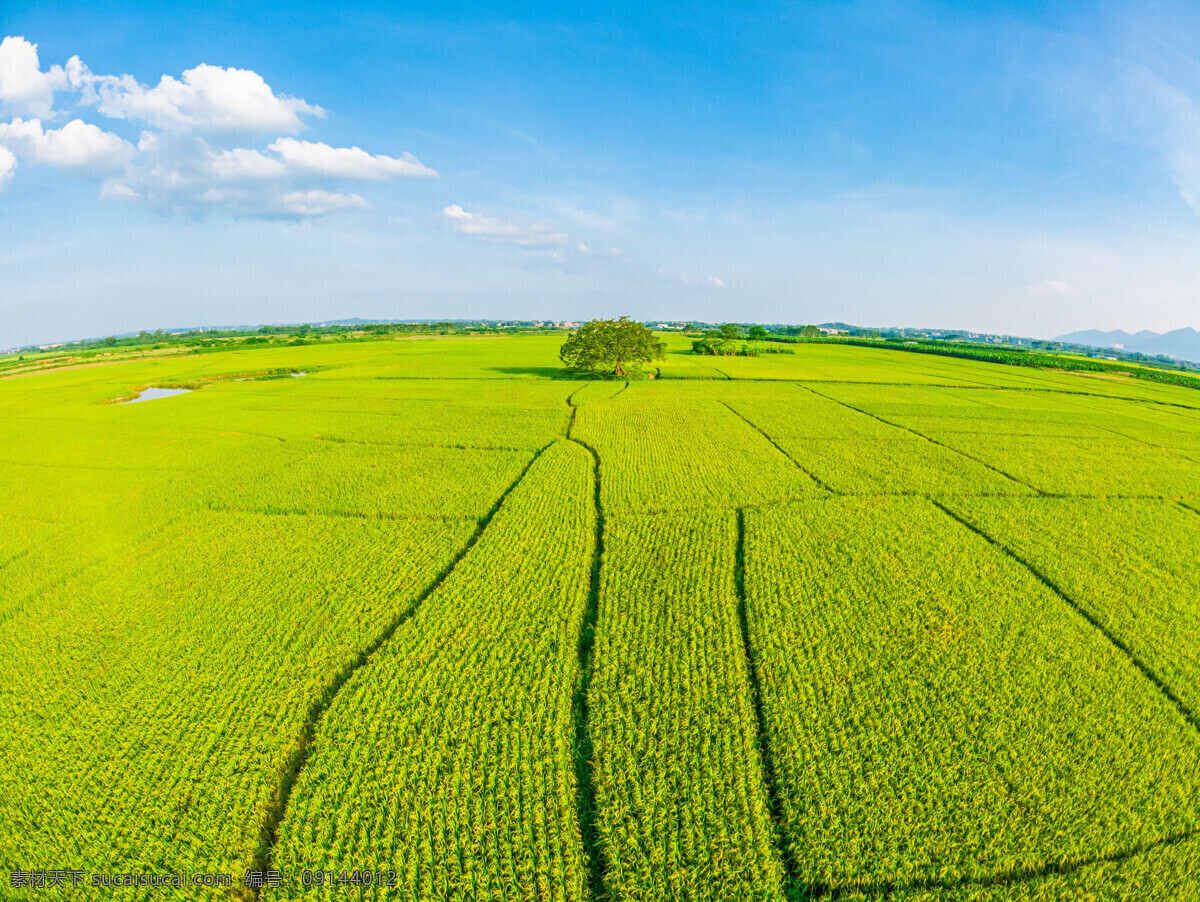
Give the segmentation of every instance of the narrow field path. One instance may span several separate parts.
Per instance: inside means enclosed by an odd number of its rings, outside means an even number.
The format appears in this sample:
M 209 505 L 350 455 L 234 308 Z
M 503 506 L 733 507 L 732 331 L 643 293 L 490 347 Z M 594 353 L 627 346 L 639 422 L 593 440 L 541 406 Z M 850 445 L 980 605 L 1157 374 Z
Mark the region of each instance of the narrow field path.
M 1171 847 L 1200 835 L 1200 831 L 1191 830 L 1178 832 L 1154 841 L 1139 844 L 1128 849 L 1061 864 L 1052 863 L 1037 867 L 1002 872 L 988 877 L 954 881 L 931 880 L 902 883 L 877 883 L 855 889 L 831 889 L 823 887 L 797 887 L 798 898 L 824 902 L 836 902 L 843 899 L 860 900 L 868 899 L 884 901 L 899 896 L 906 898 L 908 893 L 944 890 L 951 891 L 1015 886 L 1053 877 L 1067 877 L 1097 865 L 1127 862 L 1149 853 Z
M 577 788 L 577 813 L 584 852 L 587 861 L 588 893 L 592 900 L 604 899 L 604 866 L 598 841 L 596 793 L 593 776 L 593 748 L 589 727 L 589 707 L 588 694 L 593 673 L 592 656 L 599 605 L 601 571 L 604 546 L 604 516 L 601 498 L 601 466 L 599 454 L 594 448 L 572 436 L 577 409 L 573 400 L 579 389 L 566 398 L 571 411 L 566 433 L 567 440 L 583 447 L 592 455 L 594 467 L 595 540 L 588 603 L 578 643 L 579 679 L 575 690 L 573 705 L 575 761 Z

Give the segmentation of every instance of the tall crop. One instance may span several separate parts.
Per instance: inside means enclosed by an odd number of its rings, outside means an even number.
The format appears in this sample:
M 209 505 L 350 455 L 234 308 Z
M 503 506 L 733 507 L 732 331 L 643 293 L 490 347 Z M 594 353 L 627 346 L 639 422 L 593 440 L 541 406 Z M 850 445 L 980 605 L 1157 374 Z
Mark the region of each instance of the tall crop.
M 1029 495 L 1033 490 L 962 454 L 917 436 L 913 433 L 815 395 L 795 397 L 755 386 L 757 392 L 740 391 L 729 407 L 765 433 L 802 467 L 833 491 L 848 494 L 927 494 L 931 493 Z
M 821 890 L 982 880 L 1119 855 L 1200 825 L 1199 734 L 1110 640 L 1012 559 L 926 501 L 839 499 L 747 512 L 746 577 L 749 635 L 761 680 L 766 728 L 779 782 L 786 834 L 803 885 Z
M 100 873 L 229 871 L 238 898 L 244 869 L 282 867 L 291 883 L 262 896 L 322 899 L 823 899 L 925 902 L 1200 900 L 1199 739 L 1200 397 L 1192 388 L 821 343 L 769 358 L 696 358 L 677 335 L 655 381 L 585 382 L 560 379 L 557 336 L 395 339 L 53 360 L 48 371 L 0 366 L 0 732 L 0 898 L 36 898 L 41 891 L 9 887 L 10 871 L 48 866 Z M 212 889 L 95 891 L 88 887 L 46 898 L 213 899 Z M 197 390 L 135 406 L 109 403 L 164 384 Z
M 606 520 L 605 555 L 590 701 L 590 725 L 595 749 L 599 831 L 605 864 L 605 881 L 614 899 L 673 900 L 782 899 L 781 868 L 758 747 L 757 727 L 739 622 L 735 583 L 736 513 L 699 511 L 653 517 L 619 517 Z
M 708 506 L 729 507 L 824 494 L 822 488 L 748 424 L 717 401 L 712 385 L 634 385 L 605 404 L 588 404 L 578 410 L 573 434 L 597 450 L 606 467 L 602 486 L 604 509 L 613 513 L 670 511 Z
M 1200 722 L 1200 568 L 1197 564 L 1197 550 L 1200 546 L 1200 517 L 1171 502 L 1151 501 L 1068 499 L 1028 499 L 1019 504 L 999 504 L 989 499 L 952 499 L 946 505 L 1035 568 L 1166 683 Z
M 593 460 L 575 443 L 558 442 L 543 453 L 497 512 L 478 541 L 441 586 L 341 691 L 320 725 L 314 747 L 294 791 L 273 860 L 296 878 L 286 896 L 333 899 L 345 897 L 346 888 L 331 884 L 304 892 L 299 876 L 303 870 L 381 869 L 395 872 L 396 887 L 375 890 L 377 898 L 491 900 L 584 898 L 587 868 L 578 822 L 572 716 L 579 667 L 578 644 L 588 600 L 595 524 Z
M 115 551 L 98 567 L 44 589 L 0 625 L 0 785 L 0 869 L 13 870 L 43 866 L 82 869 L 90 873 L 228 871 L 240 875 L 251 863 L 268 806 L 290 764 L 306 712 L 343 668 L 405 609 L 468 537 L 475 524 L 271 516 L 201 511 L 185 515 L 141 541 Z

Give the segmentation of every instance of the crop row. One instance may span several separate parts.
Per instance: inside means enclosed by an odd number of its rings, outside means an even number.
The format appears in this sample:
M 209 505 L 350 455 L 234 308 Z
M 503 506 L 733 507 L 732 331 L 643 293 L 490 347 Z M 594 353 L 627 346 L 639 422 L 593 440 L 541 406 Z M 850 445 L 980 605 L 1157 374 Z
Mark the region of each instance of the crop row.
M 604 511 L 615 513 L 645 513 L 705 507 L 727 507 L 822 495 L 825 491 L 735 413 L 720 404 L 708 384 L 674 386 L 635 384 L 606 403 L 586 405 L 578 408 L 573 435 L 597 450 L 606 467 L 602 486 Z
M 589 724 L 594 745 L 599 832 L 605 867 L 605 885 L 614 900 L 782 899 L 782 871 L 758 747 L 757 726 L 741 633 L 735 584 L 736 512 L 697 511 L 650 517 L 606 518 L 604 563 L 591 688 Z
M 414 615 L 341 690 L 328 710 L 290 800 L 273 860 L 284 871 L 374 868 L 396 871 L 397 886 L 380 897 L 447 900 L 584 899 L 589 868 L 581 842 L 572 722 L 579 674 L 578 642 L 588 604 L 595 537 L 594 474 L 592 455 L 575 443 L 559 441 L 544 452 L 504 502 L 476 544 Z M 342 898 L 345 891 L 335 885 L 308 891 L 295 884 L 289 890 L 267 891 L 263 898 Z
M 0 785 L 0 866 L 6 871 L 50 862 L 91 871 L 241 872 L 254 855 L 266 810 L 292 758 L 306 711 L 344 667 L 410 606 L 470 535 L 474 524 L 267 516 L 203 511 L 189 514 L 70 580 L 45 588 L 29 606 L 0 623 Z
M 995 502 L 991 499 L 949 499 L 946 505 L 1035 568 L 1135 655 L 1200 719 L 1200 570 L 1196 558 L 1200 542 L 1200 517 L 1171 502 L 1074 499 L 1027 499 L 1018 504 Z
M 246 485 L 228 487 L 213 499 L 215 506 L 271 513 L 300 513 L 407 518 L 478 518 L 531 461 L 533 454 L 522 451 L 485 451 L 453 448 L 292 442 L 291 447 L 305 450 L 304 458 Z
M 763 715 L 778 782 L 786 841 L 797 864 L 800 885 L 821 891 L 991 879 L 999 874 L 1033 872 L 1120 854 L 1200 826 L 1200 775 L 1195 771 L 1200 735 L 1118 647 L 1010 557 L 931 505 L 918 499 L 835 499 L 746 512 L 747 617 L 752 650 L 761 681 Z

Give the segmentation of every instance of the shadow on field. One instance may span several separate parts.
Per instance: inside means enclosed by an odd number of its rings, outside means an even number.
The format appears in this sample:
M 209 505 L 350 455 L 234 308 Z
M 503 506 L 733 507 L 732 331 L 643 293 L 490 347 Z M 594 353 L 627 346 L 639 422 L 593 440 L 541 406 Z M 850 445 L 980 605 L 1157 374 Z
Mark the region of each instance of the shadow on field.
M 577 381 L 588 378 L 584 375 L 558 367 L 520 366 L 504 366 L 502 367 L 486 367 L 488 371 L 503 373 L 509 375 L 517 375 L 534 376 L 547 379 Z

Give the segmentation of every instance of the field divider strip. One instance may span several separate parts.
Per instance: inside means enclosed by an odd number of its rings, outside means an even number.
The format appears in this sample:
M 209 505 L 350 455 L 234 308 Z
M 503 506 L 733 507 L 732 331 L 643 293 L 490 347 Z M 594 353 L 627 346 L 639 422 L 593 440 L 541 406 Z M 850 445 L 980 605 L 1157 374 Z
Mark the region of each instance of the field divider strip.
M 521 482 L 541 454 L 550 447 L 551 443 L 537 451 L 511 484 L 504 490 L 491 508 L 479 520 L 474 532 L 453 558 L 434 578 L 409 606 L 392 620 L 381 632 L 335 675 L 322 692 L 310 705 L 298 737 L 267 810 L 260 832 L 259 846 L 254 855 L 250 869 L 264 871 L 270 866 L 279 837 L 278 832 L 286 814 L 293 789 L 306 763 L 319 724 L 341 690 L 355 673 L 369 663 L 404 623 L 411 619 L 429 597 L 440 588 L 457 566 L 477 543 L 509 495 Z M 262 890 L 256 889 L 242 894 L 245 899 L 258 900 Z
M 1098 398 L 1135 404 L 1153 404 L 1161 406 L 1181 408 L 1187 410 L 1200 410 L 1200 407 L 1181 403 L 1152 398 L 1133 397 L 1090 391 L 1080 391 L 1064 388 L 1053 388 L 1045 386 L 1015 385 L 1004 385 L 981 383 L 931 383 L 909 382 L 884 382 L 853 380 L 813 379 L 754 380 L 737 380 L 740 381 L 790 381 L 807 388 L 809 384 L 828 385 L 858 385 L 949 389 L 958 389 L 976 391 L 999 391 L 1057 394 L 1089 398 Z
M 598 810 L 593 770 L 593 746 L 589 725 L 589 694 L 593 673 L 593 653 L 596 625 L 598 619 L 605 523 L 601 491 L 601 461 L 598 451 L 589 444 L 571 436 L 575 421 L 576 406 L 572 401 L 578 390 L 566 398 L 571 411 L 566 439 L 586 449 L 593 459 L 594 477 L 595 534 L 588 600 L 577 648 L 579 675 L 573 698 L 572 711 L 576 784 L 576 811 L 586 865 L 588 898 L 597 902 L 607 898 L 604 886 L 605 866 L 597 828 Z
M 232 513 L 265 516 L 319 517 L 376 521 L 408 521 L 434 523 L 446 523 L 479 522 L 480 518 L 467 515 L 438 515 L 390 512 L 343 511 L 334 509 L 322 510 L 310 510 L 295 508 L 279 508 L 241 507 L 213 502 L 207 509 L 210 513 Z
M 1200 730 L 1200 717 L 1185 704 L 1168 684 L 1123 641 L 1095 616 L 1073 599 L 1050 578 L 1004 543 L 992 536 L 972 522 L 938 501 L 930 498 L 932 504 L 954 520 L 999 550 L 1012 560 L 1021 565 L 1045 586 L 1072 608 L 1115 647 L 1122 652 L 1144 677 L 1151 681 L 1162 694 L 1194 729 Z
M 1064 863 L 1048 863 L 1038 867 L 1019 868 L 981 877 L 969 877 L 947 881 L 934 878 L 904 882 L 893 882 L 831 888 L 823 888 L 806 897 L 831 902 L 850 897 L 859 898 L 863 896 L 885 900 L 900 892 L 946 889 L 952 890 L 970 887 L 1014 886 L 1053 876 L 1069 876 L 1090 866 L 1125 862 L 1158 849 L 1165 849 L 1200 835 L 1200 831 L 1193 829 L 1168 834 L 1157 839 L 1138 843 L 1129 848 L 1107 854 L 1094 856 Z
M 425 443 L 415 442 L 403 442 L 371 441 L 331 436 L 316 435 L 297 437 L 305 440 L 323 442 L 333 444 L 349 444 L 373 447 L 430 448 L 485 452 L 509 452 L 530 453 L 536 449 L 501 446 L 483 446 L 430 442 Z
M 836 491 L 782 448 L 777 442 L 760 427 L 723 400 L 719 400 L 720 403 L 754 429 L 795 466 L 821 488 L 834 495 L 843 494 Z
M 799 868 L 786 837 L 783 805 L 763 711 L 762 684 L 753 652 L 748 620 L 745 580 L 745 512 L 743 508 L 737 508 L 737 541 L 735 557 L 735 587 L 738 601 L 737 611 L 756 724 L 756 736 L 772 824 L 776 840 L 775 844 L 784 868 L 785 888 L 799 885 Z
M 979 464 L 1017 484 L 1022 485 L 1032 490 L 1040 496 L 1047 496 L 1046 492 L 1034 485 L 1016 477 L 982 459 L 945 444 L 913 428 L 890 421 L 885 418 L 842 401 L 833 397 L 817 391 L 802 383 L 796 383 L 816 395 L 848 409 L 869 417 L 887 426 L 911 433 L 921 439 Z

